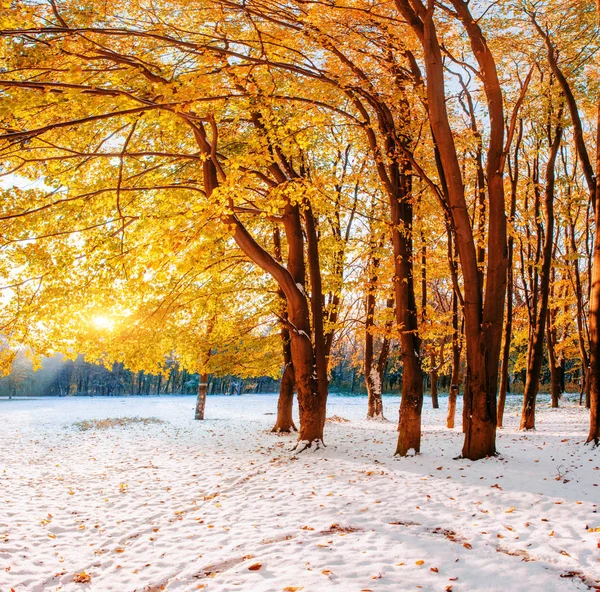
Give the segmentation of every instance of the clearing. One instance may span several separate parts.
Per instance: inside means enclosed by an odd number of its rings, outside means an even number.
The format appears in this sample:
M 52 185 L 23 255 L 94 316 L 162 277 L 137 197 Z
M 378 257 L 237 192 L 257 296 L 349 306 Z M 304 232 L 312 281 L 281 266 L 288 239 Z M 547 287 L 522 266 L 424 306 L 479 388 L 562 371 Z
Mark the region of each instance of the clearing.
M 441 398 L 441 410 L 432 410 L 426 399 L 422 455 L 395 460 L 396 424 L 365 421 L 366 397 L 329 396 L 328 415 L 350 420 L 326 425 L 326 449 L 294 455 L 290 450 L 296 436 L 270 434 L 276 407 L 276 395 L 247 395 L 240 397 L 209 396 L 206 421 L 193 421 L 194 397 L 78 398 L 0 401 L 3 428 L 0 434 L 0 592 L 43 591 L 155 592 L 160 590 L 253 591 L 384 591 L 585 590 L 600 586 L 600 451 L 583 446 L 589 413 L 571 401 L 555 411 L 542 399 L 538 407 L 538 432 L 518 433 L 518 398 L 509 398 L 505 428 L 498 433 L 499 457 L 476 462 L 455 459 L 463 444 L 460 429 L 445 429 L 446 398 Z M 384 409 L 388 418 L 397 419 L 398 397 L 384 397 Z

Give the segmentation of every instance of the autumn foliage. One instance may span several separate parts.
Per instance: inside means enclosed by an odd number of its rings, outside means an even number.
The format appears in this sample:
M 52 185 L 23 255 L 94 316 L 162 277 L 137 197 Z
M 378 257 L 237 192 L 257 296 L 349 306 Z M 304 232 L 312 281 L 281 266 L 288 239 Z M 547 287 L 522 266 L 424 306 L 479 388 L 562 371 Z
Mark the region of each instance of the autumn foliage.
M 435 398 L 440 376 L 451 378 L 449 427 L 453 427 L 457 392 L 464 393 L 464 456 L 474 460 L 497 453 L 495 439 L 511 377 L 524 376 L 523 429 L 534 429 L 536 396 L 547 368 L 554 404 L 558 405 L 567 373 L 580 381 L 581 397 L 591 411 L 589 442 L 600 439 L 600 239 L 595 229 L 600 210 L 598 11 L 589 1 L 487 2 L 400 0 L 385 3 L 228 0 L 88 3 L 72 0 L 41 2 L 7 1 L 0 15 L 0 170 L 2 174 L 0 278 L 3 296 L 0 323 L 3 368 L 9 369 L 18 347 L 40 356 L 55 351 L 148 372 L 165 373 L 168 358 L 201 375 L 197 417 L 202 416 L 208 375 L 283 376 L 276 430 L 294 430 L 290 406 L 296 392 L 300 413 L 298 450 L 323 444 L 328 387 L 333 367 L 351 349 L 369 390 L 369 417 L 383 419 L 382 378 L 391 360 L 402 369 L 402 394 L 397 455 L 420 452 L 424 375 Z

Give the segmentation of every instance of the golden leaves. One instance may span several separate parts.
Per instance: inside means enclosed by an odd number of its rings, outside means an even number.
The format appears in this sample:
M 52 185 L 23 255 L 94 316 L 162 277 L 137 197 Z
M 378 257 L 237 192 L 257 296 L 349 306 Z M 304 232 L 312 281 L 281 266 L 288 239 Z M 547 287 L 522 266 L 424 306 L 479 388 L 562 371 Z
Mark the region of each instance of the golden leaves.
M 74 575 L 73 580 L 73 582 L 78 583 L 90 583 L 91 581 L 91 575 L 85 572 L 81 572 L 79 573 Z

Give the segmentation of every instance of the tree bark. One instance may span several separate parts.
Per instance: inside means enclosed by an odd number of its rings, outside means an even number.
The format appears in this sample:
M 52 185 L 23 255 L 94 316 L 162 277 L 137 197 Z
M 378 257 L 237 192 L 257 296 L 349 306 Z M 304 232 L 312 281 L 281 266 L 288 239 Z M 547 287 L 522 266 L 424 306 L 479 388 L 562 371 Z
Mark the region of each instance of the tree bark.
M 298 431 L 293 420 L 293 402 L 295 382 L 294 369 L 290 360 L 285 366 L 280 385 L 280 391 L 278 401 L 276 422 L 271 432 L 288 433 L 294 431 Z
M 509 386 L 509 374 L 508 369 L 510 358 L 510 350 L 512 338 L 513 295 L 514 279 L 514 238 L 511 232 L 508 237 L 507 289 L 506 312 L 504 328 L 502 358 L 500 377 L 500 383 L 497 416 L 497 426 L 502 428 L 506 397 Z M 523 120 L 519 120 L 519 131 L 515 145 L 514 158 L 514 166 L 509 169 L 511 187 L 510 224 L 514 224 L 516 212 L 517 191 L 519 176 L 519 151 L 523 133 Z
M 587 442 L 596 446 L 600 445 L 600 233 L 597 226 L 595 235 L 593 257 L 589 311 L 590 351 L 590 367 L 589 371 L 590 397 L 590 427 Z M 600 100 L 597 107 L 597 142 L 596 165 L 596 181 L 594 201 L 594 207 L 596 226 L 600 220 Z M 598 6 L 598 15 L 600 21 L 600 0 Z
M 559 388 L 555 349 L 555 343 L 551 318 L 551 314 L 548 315 L 547 330 L 547 339 L 548 361 L 551 377 L 551 408 L 559 408 L 560 391 Z
M 398 197 L 390 197 L 390 207 L 392 226 L 392 239 L 394 254 L 394 280 L 396 324 L 400 332 L 400 342 L 403 367 L 402 392 L 398 427 L 399 435 L 395 455 L 405 456 L 411 453 L 418 454 L 420 450 L 421 438 L 421 416 L 423 400 L 423 382 L 419 355 L 420 345 L 418 334 L 416 303 L 415 299 L 412 254 L 412 231 L 413 213 L 411 199 L 411 178 L 407 167 L 398 176 Z
M 462 456 L 474 460 L 495 454 L 496 412 L 496 395 L 506 282 L 507 251 L 506 240 L 506 222 L 503 179 L 504 159 L 504 127 L 503 98 L 494 60 L 478 23 L 469 12 L 468 4 L 462 0 L 450 0 L 468 35 L 473 53 L 478 63 L 486 96 L 490 125 L 486 170 L 486 178 L 489 198 L 487 243 L 488 251 L 485 295 L 480 277 L 476 246 L 465 197 L 461 168 L 446 107 L 443 60 L 433 16 L 436 3 L 428 2 L 427 7 L 419 0 L 396 0 L 396 6 L 418 37 L 423 48 L 427 77 L 427 107 L 448 190 L 448 210 L 451 215 L 459 252 L 465 290 L 464 301 L 465 336 L 467 348 L 467 372 L 465 384 L 465 439 Z
M 430 387 L 430 392 L 432 403 L 432 409 L 439 409 L 438 388 L 438 375 L 437 362 L 436 358 L 435 351 L 432 351 L 431 356 Z
M 297 430 L 293 420 L 293 400 L 295 384 L 295 380 L 294 369 L 291 357 L 290 334 L 287 324 L 288 318 L 285 295 L 280 288 L 278 292 L 281 304 L 280 313 L 280 332 L 284 365 L 284 369 L 280 383 L 280 391 L 278 400 L 276 421 L 272 431 L 277 432 L 289 433 Z M 273 235 L 275 259 L 281 264 L 282 259 L 282 255 L 280 231 L 276 225 Z M 290 269 L 290 265 L 288 261 L 288 269 Z
M 367 419 L 384 420 L 382 396 L 382 378 L 389 350 L 389 338 L 385 334 L 377 365 L 374 361 L 374 339 L 373 330 L 375 325 L 374 320 L 376 301 L 377 271 L 380 261 L 373 253 L 375 247 L 372 243 L 369 267 L 369 276 L 367 286 L 365 336 L 364 361 L 364 375 L 368 398 Z
M 208 380 L 208 373 L 201 373 L 199 379 L 198 389 L 194 420 L 205 420 L 205 409 L 207 392 Z
M 458 297 L 455 290 L 453 291 L 452 300 L 452 324 L 453 328 L 452 343 L 452 353 L 453 357 L 450 389 L 449 396 L 447 419 L 447 427 L 450 429 L 454 428 L 456 411 L 457 399 L 459 391 L 460 373 L 460 358 L 461 352 L 458 319 Z
M 540 271 L 539 294 L 539 305 L 536 316 L 533 337 L 528 348 L 528 363 L 520 429 L 525 430 L 535 430 L 535 407 L 538 390 L 543 359 L 543 347 L 546 330 L 550 288 L 550 275 L 552 260 L 554 233 L 554 204 L 555 164 L 562 137 L 562 126 L 560 121 L 562 117 L 562 106 L 559 110 L 557 125 L 546 168 L 546 185 L 543 204 L 545 223 L 544 241 L 542 253 L 542 262 Z

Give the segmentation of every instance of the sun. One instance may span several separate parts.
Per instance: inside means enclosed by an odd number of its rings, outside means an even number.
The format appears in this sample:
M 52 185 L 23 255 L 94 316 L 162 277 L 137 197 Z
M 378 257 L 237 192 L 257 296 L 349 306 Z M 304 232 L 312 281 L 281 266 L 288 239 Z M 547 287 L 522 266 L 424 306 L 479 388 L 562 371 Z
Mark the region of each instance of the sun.
M 115 323 L 113 319 L 105 315 L 96 315 L 92 318 L 92 322 L 97 329 L 113 330 Z

